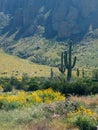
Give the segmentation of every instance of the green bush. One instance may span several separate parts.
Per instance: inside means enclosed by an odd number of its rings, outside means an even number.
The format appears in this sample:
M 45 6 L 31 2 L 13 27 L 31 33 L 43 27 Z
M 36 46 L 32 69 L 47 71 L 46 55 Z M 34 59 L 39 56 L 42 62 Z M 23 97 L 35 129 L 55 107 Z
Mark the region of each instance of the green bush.
M 93 79 L 94 79 L 98 81 L 98 69 L 95 69 L 93 72 Z
M 46 89 L 51 87 L 54 90 L 59 91 L 64 94 L 67 95 L 71 94 L 80 95 L 85 95 L 94 94 L 98 93 L 98 82 L 93 82 L 92 79 L 86 78 L 86 77 L 82 79 L 83 78 L 79 79 L 79 78 L 74 80 L 74 81 L 69 82 L 65 81 L 65 77 L 56 77 L 51 80 L 47 78 L 37 78 L 37 77 L 35 78 L 29 77 L 25 74 L 23 75 L 21 80 L 19 80 L 15 77 L 12 76 L 11 78 L 4 77 L 2 78 L 1 76 L 0 80 L 0 84 L 3 88 L 3 89 L 5 92 L 10 91 L 14 88 L 17 89 L 27 91 L 34 91 L 40 89 Z
M 67 95 L 71 94 L 80 95 L 85 95 L 94 94 L 98 93 L 98 82 L 93 82 L 92 79 L 88 78 L 84 77 L 86 78 L 77 79 L 71 82 L 67 82 L 61 79 L 62 80 L 58 79 L 54 79 L 50 81 L 51 80 L 45 80 L 43 86 L 44 88 L 48 88 L 50 87 L 55 90 L 58 91 L 59 91 L 67 96 Z
M 12 91 L 13 87 L 13 86 L 8 83 L 3 86 L 4 90 L 4 92 L 8 92 Z
M 87 95 L 91 93 L 92 87 L 92 81 L 89 79 L 80 79 L 72 83 L 71 84 L 71 85 L 75 94 L 82 95 Z
M 95 125 L 94 120 L 85 115 L 82 115 L 78 117 L 75 123 L 77 127 L 78 125 L 79 129 L 80 130 L 95 130 L 96 124 Z
M 16 109 L 14 108 L 19 108 L 19 104 L 15 102 L 13 102 L 7 103 L 7 102 L 3 104 L 2 109 L 3 109 L 7 110 L 5 111 Z M 3 108 L 3 107 L 4 107 L 5 108 Z
M 98 92 L 98 82 L 94 82 L 93 85 L 91 92 L 92 90 L 92 94 L 97 94 Z
M 29 85 L 28 90 L 29 91 L 35 91 L 39 89 L 39 87 L 37 83 L 33 83 Z

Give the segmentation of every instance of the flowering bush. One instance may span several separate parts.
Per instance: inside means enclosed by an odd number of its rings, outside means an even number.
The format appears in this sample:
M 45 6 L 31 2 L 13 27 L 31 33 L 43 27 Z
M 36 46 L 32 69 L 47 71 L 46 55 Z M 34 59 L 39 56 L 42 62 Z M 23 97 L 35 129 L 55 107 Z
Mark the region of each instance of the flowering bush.
M 14 92 L 15 93 L 11 92 L 7 93 L 2 93 L 0 96 L 0 108 L 3 109 L 8 109 L 17 108 L 25 106 L 32 106 L 33 104 L 40 103 L 44 103 L 42 102 L 47 103 L 51 103 L 55 101 L 65 100 L 65 97 L 63 95 L 62 96 L 60 92 L 55 92 L 51 89 L 47 89 L 45 90 L 39 90 L 32 92 L 26 92 L 22 91 Z
M 68 113 L 67 117 L 71 119 L 75 125 L 79 127 L 80 130 L 93 130 L 96 126 L 98 123 L 98 114 L 97 113 L 92 111 L 91 109 L 87 109 L 87 108 L 80 106 L 82 107 L 80 107 L 75 111 L 71 111 L 73 112 Z

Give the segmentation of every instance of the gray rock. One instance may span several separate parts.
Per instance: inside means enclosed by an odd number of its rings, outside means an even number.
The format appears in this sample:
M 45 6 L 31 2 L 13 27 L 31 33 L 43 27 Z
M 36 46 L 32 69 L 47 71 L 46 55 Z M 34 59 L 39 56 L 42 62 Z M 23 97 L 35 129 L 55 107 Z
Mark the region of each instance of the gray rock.
M 3 29 L 2 33 L 9 32 L 8 35 L 9 36 L 11 35 L 18 30 L 18 32 L 16 36 L 16 38 L 24 37 L 28 36 L 33 35 L 37 32 L 37 28 L 39 25 L 44 27 L 45 28 L 45 32 L 44 35 L 48 38 L 54 37 L 55 36 L 60 39 L 64 38 L 79 39 L 83 37 L 88 30 L 90 25 L 92 25 L 94 29 L 98 28 L 98 0 L 9 0 L 0 0 L 0 11 L 10 15 L 10 21 L 7 27 Z

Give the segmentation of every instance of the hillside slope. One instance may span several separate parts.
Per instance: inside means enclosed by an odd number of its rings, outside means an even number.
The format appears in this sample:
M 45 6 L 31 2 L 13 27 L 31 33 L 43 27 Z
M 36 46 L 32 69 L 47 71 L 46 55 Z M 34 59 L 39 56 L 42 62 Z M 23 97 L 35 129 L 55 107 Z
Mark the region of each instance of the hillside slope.
M 0 0 L 0 48 L 1 48 L 6 52 L 20 57 L 39 64 L 58 66 L 60 63 L 60 56 L 62 51 L 66 50 L 67 44 L 67 39 L 70 38 L 74 41 L 74 55 L 76 55 L 78 59 L 77 62 L 77 66 L 87 66 L 94 67 L 98 66 L 98 39 L 98 19 L 98 7 L 98 1 L 96 0 L 84 0 L 86 1 L 80 0 L 81 1 L 75 0 L 21 0 L 9 0 Z
M 0 45 L 6 52 L 17 56 L 39 64 L 45 64 L 54 66 L 58 66 L 60 64 L 60 60 L 61 52 L 67 50 L 68 50 L 67 43 L 68 42 L 57 42 L 54 40 L 48 40 L 42 37 L 39 37 L 38 35 L 34 35 L 36 36 L 32 37 L 21 39 L 16 42 L 11 39 L 13 38 L 3 38 L 3 37 L 0 39 L 3 44 Z M 76 55 L 77 57 L 77 66 L 83 66 L 94 67 L 92 68 L 98 67 L 98 39 L 96 38 L 87 37 L 87 38 L 81 41 L 80 43 L 74 44 L 73 49 L 73 55 Z M 96 33 L 96 37 L 98 36 Z
M 12 76 L 12 75 L 16 76 L 20 76 L 24 73 L 26 73 L 30 76 L 36 77 L 34 76 L 41 77 L 46 77 L 48 76 L 49 78 L 50 74 L 50 67 L 44 65 L 40 65 L 32 63 L 26 60 L 21 59 L 17 57 L 9 55 L 5 53 L 1 50 L 0 51 L 0 76 Z M 54 68 L 54 72 L 58 70 Z
M 77 66 L 79 66 L 83 68 L 83 67 L 87 67 L 98 68 L 98 41 L 96 38 L 96 40 L 82 41 L 79 46 L 78 44 L 75 48 L 75 52 L 74 52 L 77 57 Z

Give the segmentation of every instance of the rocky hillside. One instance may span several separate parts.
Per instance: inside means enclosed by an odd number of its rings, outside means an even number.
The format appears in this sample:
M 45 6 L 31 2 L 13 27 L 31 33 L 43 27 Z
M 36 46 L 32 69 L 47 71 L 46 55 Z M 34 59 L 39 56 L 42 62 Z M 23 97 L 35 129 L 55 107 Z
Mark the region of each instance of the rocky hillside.
M 15 39 L 18 39 L 22 37 L 26 37 L 31 35 L 31 36 L 37 33 L 41 34 L 47 38 L 52 38 L 56 37 L 56 39 L 60 40 L 68 38 L 70 38 L 76 41 L 77 40 L 75 39 L 80 40 L 88 30 L 90 25 L 92 25 L 94 29 L 98 28 L 98 0 L 9 0 L 0 0 L 0 12 L 3 12 L 9 20 L 8 24 L 3 29 L 0 34 L 5 34 L 3 33 L 8 32 L 7 36 L 9 36 L 16 32 Z
M 65 50 L 67 45 L 65 41 L 70 38 L 71 39 L 76 43 L 81 43 L 74 46 L 74 53 L 77 55 L 78 59 L 77 65 L 80 66 L 80 65 L 93 66 L 98 66 L 98 19 L 98 0 L 0 0 L 0 48 L 11 54 L 16 55 L 20 57 L 40 64 L 44 64 L 56 66 L 59 65 L 61 52 Z

